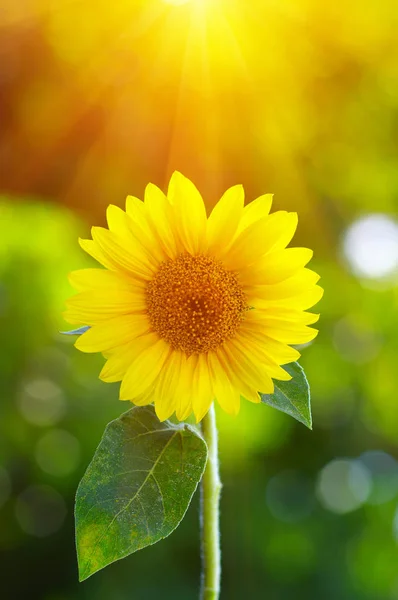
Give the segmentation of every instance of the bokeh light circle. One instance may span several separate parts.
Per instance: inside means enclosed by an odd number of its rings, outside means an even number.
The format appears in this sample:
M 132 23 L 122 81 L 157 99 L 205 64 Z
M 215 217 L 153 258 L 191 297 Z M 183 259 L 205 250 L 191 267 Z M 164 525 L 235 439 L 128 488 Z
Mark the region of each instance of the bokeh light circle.
M 384 451 L 378 450 L 372 450 L 362 454 L 359 459 L 361 463 L 365 466 L 372 476 L 372 488 L 371 493 L 367 501 L 368 504 L 379 505 L 389 501 L 396 497 L 398 493 L 398 463 L 394 457 Z
M 398 223 L 386 214 L 374 213 L 363 217 L 354 222 L 348 229 L 345 235 L 343 246 L 345 256 L 352 270 L 357 276 L 376 280 L 390 277 L 398 274 Z
M 360 461 L 344 459 L 334 459 L 325 466 L 320 472 L 317 483 L 317 495 L 319 500 L 323 507 L 332 512 L 339 514 L 348 513 L 357 509 L 367 500 L 371 492 L 372 482 L 371 474 L 368 470 Z
M 365 364 L 375 359 L 379 353 L 382 347 L 382 342 L 381 337 L 377 332 L 367 325 L 357 322 L 349 316 L 346 316 L 336 322 L 334 327 L 333 336 L 333 342 L 336 349 L 342 358 L 349 363 L 358 364 Z
M 66 505 L 64 499 L 56 490 L 49 486 L 45 485 L 32 485 L 23 491 L 17 498 L 15 509 L 16 518 L 22 530 L 27 534 L 38 537 L 45 537 L 56 532 L 62 527 L 67 511 Z
M 63 392 L 57 384 L 49 379 L 45 378 L 40 378 L 27 382 L 24 386 L 18 399 L 18 405 L 21 413 L 25 420 L 32 424 L 40 426 L 47 426 L 54 425 L 62 419 L 66 411 L 66 404 Z
M 36 446 L 35 453 L 36 460 L 42 470 L 51 475 L 63 477 L 70 474 L 77 468 L 80 458 L 80 444 L 76 437 L 66 431 L 58 429 L 53 429 L 44 434 L 39 440 Z

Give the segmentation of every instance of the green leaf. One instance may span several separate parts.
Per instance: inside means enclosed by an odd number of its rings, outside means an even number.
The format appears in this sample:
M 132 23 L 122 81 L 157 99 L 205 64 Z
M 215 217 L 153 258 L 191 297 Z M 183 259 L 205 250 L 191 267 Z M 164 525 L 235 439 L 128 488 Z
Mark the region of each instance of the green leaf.
M 203 473 L 207 459 L 207 446 L 197 430 L 187 424 L 175 425 L 167 421 L 160 423 L 152 407 L 135 407 L 108 424 L 94 457 L 79 485 L 76 498 L 75 516 L 76 522 L 76 537 L 80 582 L 107 565 L 166 537 L 178 526 L 184 515 Z
M 263 402 L 279 410 L 288 414 L 308 427 L 312 430 L 312 422 L 310 402 L 310 390 L 308 382 L 302 367 L 296 362 L 283 367 L 293 378 L 289 381 L 275 381 L 275 389 L 273 395 L 260 394 L 262 401 Z

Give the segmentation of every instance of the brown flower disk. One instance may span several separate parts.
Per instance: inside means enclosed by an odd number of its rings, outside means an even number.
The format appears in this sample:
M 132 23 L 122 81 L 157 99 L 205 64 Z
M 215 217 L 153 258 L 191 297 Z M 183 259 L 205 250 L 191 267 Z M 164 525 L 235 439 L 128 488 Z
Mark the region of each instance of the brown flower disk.
M 146 296 L 149 320 L 154 330 L 176 350 L 182 350 L 188 355 L 195 353 L 203 353 L 214 350 L 226 340 L 233 337 L 243 318 L 245 312 L 248 308 L 243 291 L 235 274 L 226 270 L 220 262 L 208 256 L 183 254 L 172 260 L 162 263 L 155 276 L 147 285 Z

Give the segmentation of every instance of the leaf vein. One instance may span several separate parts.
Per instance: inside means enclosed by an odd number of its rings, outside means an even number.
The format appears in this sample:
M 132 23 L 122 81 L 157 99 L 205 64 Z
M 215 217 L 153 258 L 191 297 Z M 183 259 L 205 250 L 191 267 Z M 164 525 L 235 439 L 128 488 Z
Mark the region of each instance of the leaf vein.
M 152 474 L 153 477 L 153 472 L 167 448 L 170 444 L 179 430 L 174 431 L 157 458 L 140 487 L 131 499 L 127 503 L 113 518 L 109 524 L 105 529 L 99 538 L 96 542 L 90 555 L 87 559 L 86 564 L 88 567 L 91 563 L 96 549 L 110 529 L 119 516 L 128 509 L 140 493 L 143 488 Z M 166 431 L 170 432 L 170 429 L 163 430 L 157 430 L 157 432 Z M 163 497 L 161 493 L 162 503 L 163 501 Z M 141 436 L 146 434 L 140 434 Z
M 160 484 L 159 483 L 157 479 L 153 473 L 151 473 L 152 477 L 155 482 L 157 487 L 158 487 L 159 493 L 161 499 L 163 512 L 163 519 L 162 524 L 164 523 L 166 516 L 166 512 L 165 508 L 164 499 Z

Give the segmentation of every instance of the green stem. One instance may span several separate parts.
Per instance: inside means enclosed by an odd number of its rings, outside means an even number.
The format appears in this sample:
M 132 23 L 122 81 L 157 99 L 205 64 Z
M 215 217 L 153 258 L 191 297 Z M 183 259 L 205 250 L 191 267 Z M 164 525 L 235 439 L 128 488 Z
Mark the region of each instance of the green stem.
M 202 422 L 202 433 L 207 444 L 209 453 L 207 465 L 201 483 L 201 535 L 202 561 L 201 600 L 218 600 L 220 592 L 221 562 L 219 518 L 219 504 L 221 489 L 221 483 L 219 475 L 218 448 L 218 436 L 214 406 L 213 404 Z

